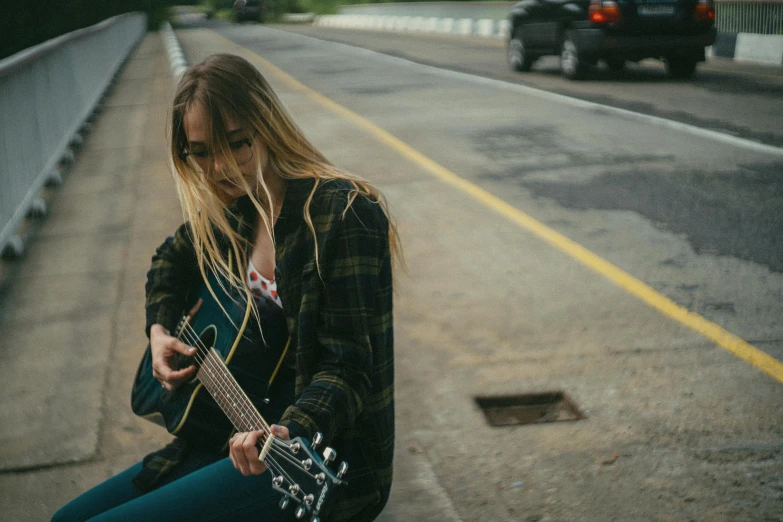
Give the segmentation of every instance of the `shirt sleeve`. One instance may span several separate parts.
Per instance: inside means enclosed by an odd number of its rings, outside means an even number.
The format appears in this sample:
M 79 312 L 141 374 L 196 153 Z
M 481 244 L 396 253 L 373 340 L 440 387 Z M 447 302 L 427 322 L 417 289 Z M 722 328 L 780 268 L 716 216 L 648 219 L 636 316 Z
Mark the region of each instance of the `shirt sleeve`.
M 167 238 L 152 257 L 151 266 L 147 274 L 147 281 L 145 286 L 146 296 L 146 332 L 148 336 L 152 325 L 157 323 L 162 325 L 170 331 L 174 329 L 182 314 L 186 304 L 187 293 L 200 276 L 194 249 L 187 224 L 183 224 L 177 230 L 174 235 Z
M 362 412 L 371 386 L 370 379 L 373 363 L 372 329 L 379 313 L 377 302 L 380 275 L 384 256 L 388 256 L 388 221 L 379 206 L 359 195 L 342 218 L 342 210 L 336 211 L 324 242 L 320 244 L 321 279 L 316 283 L 322 288 L 317 300 L 316 352 L 317 362 L 315 372 L 295 404 L 285 412 L 281 424 L 289 428 L 292 437 L 301 436 L 311 438 L 317 430 L 322 433 L 326 444 L 351 426 Z

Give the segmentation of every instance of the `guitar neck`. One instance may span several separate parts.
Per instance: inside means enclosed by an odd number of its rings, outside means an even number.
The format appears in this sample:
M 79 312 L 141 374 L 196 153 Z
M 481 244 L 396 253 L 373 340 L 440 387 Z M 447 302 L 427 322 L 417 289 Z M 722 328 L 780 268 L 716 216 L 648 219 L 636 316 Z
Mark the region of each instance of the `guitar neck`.
M 261 430 L 269 432 L 269 427 L 254 405 L 236 381 L 223 361 L 213 349 L 209 349 L 197 373 L 197 377 L 209 392 L 237 430 L 245 432 Z

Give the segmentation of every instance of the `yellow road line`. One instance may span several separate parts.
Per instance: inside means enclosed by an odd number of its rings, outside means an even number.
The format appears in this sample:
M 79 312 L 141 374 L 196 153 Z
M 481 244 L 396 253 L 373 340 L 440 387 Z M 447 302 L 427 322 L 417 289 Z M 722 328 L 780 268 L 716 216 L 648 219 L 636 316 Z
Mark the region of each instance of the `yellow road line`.
M 266 68 L 292 89 L 302 92 L 318 103 L 348 120 L 403 156 L 414 162 L 435 177 L 469 195 L 530 232 L 612 281 L 656 310 L 715 342 L 719 346 L 783 383 L 783 364 L 743 339 L 701 316 L 686 309 L 596 254 L 476 185 L 458 176 L 365 118 L 351 111 L 303 84 L 279 68 L 252 51 L 248 51 Z

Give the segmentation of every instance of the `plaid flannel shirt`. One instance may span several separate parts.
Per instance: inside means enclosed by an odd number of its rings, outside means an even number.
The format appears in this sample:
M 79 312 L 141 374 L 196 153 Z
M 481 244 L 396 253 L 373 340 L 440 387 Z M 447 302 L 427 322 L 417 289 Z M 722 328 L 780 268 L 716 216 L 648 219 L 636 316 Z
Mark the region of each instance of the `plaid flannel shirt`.
M 276 259 L 275 277 L 287 320 L 289 333 L 296 356 L 296 402 L 285 411 L 279 424 L 288 427 L 292 437 L 302 436 L 310 440 L 317 431 L 324 435 L 324 443 L 337 451 L 338 460 L 350 462 L 345 478 L 349 485 L 342 490 L 330 518 L 334 520 L 372 520 L 378 515 L 387 501 L 391 485 L 394 438 L 394 401 L 392 275 L 387 220 L 379 206 L 360 194 L 345 213 L 351 185 L 337 179 L 320 184 L 309 207 L 316 234 L 319 263 L 316 267 L 313 236 L 304 219 L 303 209 L 314 182 L 310 180 L 289 180 L 282 210 L 275 225 Z M 187 226 L 183 225 L 156 251 L 147 280 L 147 333 L 155 322 L 173 330 L 185 307 L 185 291 L 200 276 Z M 245 196 L 227 208 L 231 221 L 243 238 L 253 238 L 256 210 Z M 155 471 L 167 468 L 160 463 L 169 457 L 162 453 L 148 458 L 147 482 L 155 484 Z

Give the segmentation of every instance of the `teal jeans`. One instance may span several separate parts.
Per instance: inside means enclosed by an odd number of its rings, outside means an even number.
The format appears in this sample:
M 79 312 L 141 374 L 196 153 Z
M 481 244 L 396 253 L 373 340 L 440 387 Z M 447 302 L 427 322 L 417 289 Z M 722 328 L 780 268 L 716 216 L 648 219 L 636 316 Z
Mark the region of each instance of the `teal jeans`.
M 234 468 L 230 459 L 214 452 L 192 447 L 183 461 L 161 480 L 160 486 L 146 494 L 134 484 L 133 480 L 143 468 L 140 462 L 84 493 L 60 509 L 52 518 L 53 522 L 90 522 L 146 521 L 187 522 L 240 521 L 249 520 L 271 522 L 296 520 L 294 503 L 282 512 L 278 506 L 282 495 L 273 490 L 270 471 L 246 477 Z M 274 404 L 278 405 L 270 419 L 278 420 L 285 406 L 294 402 L 294 370 L 283 370 L 271 391 Z
M 135 465 L 84 493 L 59 510 L 53 517 L 53 522 L 162 521 L 174 522 L 181 521 L 240 521 L 247 520 L 284 521 L 295 520 L 293 505 L 283 512 L 279 508 L 280 494 L 272 489 L 270 473 L 245 477 L 236 469 L 228 458 L 221 458 L 211 463 L 203 464 L 216 457 L 194 453 L 186 461 L 179 472 L 173 475 L 166 484 L 148 493 L 144 493 L 133 484 L 132 480 L 141 469 L 141 462 Z

